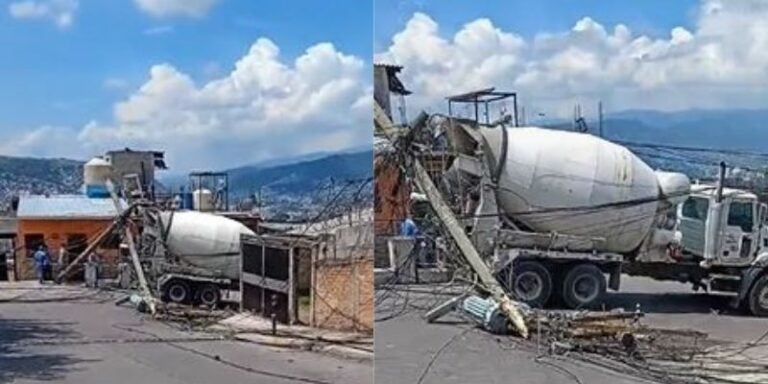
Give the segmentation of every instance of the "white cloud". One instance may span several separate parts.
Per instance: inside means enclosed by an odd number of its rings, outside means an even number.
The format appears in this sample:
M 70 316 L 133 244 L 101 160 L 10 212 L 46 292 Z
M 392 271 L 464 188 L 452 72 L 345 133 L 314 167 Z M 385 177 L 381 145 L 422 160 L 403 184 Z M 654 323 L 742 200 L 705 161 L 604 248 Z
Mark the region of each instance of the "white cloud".
M 261 38 L 237 61 L 229 72 L 215 79 L 199 84 L 186 73 L 167 63 L 152 66 L 147 81 L 125 99 L 114 105 L 113 121 L 107 122 L 92 121 L 74 134 L 70 134 L 60 142 L 61 146 L 82 148 L 81 159 L 115 147 L 130 147 L 166 150 L 170 166 L 180 169 L 203 168 L 215 169 L 275 158 L 327 150 L 348 148 L 371 143 L 370 125 L 372 90 L 368 71 L 362 59 L 339 52 L 331 43 L 321 43 L 310 47 L 291 63 L 281 59 L 278 47 L 270 40 Z M 17 139 L 32 143 L 39 131 L 33 131 Z M 23 150 L 30 154 L 37 154 L 35 145 L 23 145 Z
M 21 156 L 25 157 L 30 156 L 43 157 L 84 158 L 84 152 L 80 145 L 73 145 L 78 134 L 77 130 L 69 127 L 53 126 L 43 126 L 20 134 L 10 140 L 4 140 L 0 145 L 0 154 L 11 156 Z
M 624 24 L 607 27 L 588 17 L 578 20 L 570 30 L 556 33 L 541 33 L 527 40 L 512 31 L 501 30 L 486 19 L 471 20 L 450 38 L 441 34 L 438 23 L 426 14 L 416 13 L 394 37 L 386 50 L 376 55 L 376 61 L 404 65 L 403 79 L 415 94 L 409 99 L 410 111 L 420 108 L 444 109 L 444 96 L 490 86 L 519 91 L 523 102 L 532 110 L 546 111 L 550 115 L 569 116 L 576 101 L 591 104 L 602 98 L 613 109 L 640 108 L 670 109 L 736 107 L 765 107 L 768 99 L 768 22 L 768 2 L 761 0 L 701 0 L 694 28 L 674 27 L 665 38 L 635 34 Z
M 116 77 L 109 77 L 111 78 L 107 78 L 104 82 L 104 87 L 108 89 L 119 90 L 125 89 L 130 85 L 128 81 L 124 79 Z
M 15 18 L 23 20 L 45 20 L 50 21 L 60 28 L 67 28 L 73 23 L 75 14 L 79 6 L 78 0 L 25 0 L 10 3 L 8 9 L 10 15 Z
M 201 17 L 206 15 L 219 0 L 134 0 L 137 6 L 143 11 L 154 17 L 173 17 L 177 16 L 190 17 Z
M 151 36 L 154 35 L 158 35 L 167 34 L 173 32 L 174 28 L 173 26 L 169 25 L 163 25 L 161 26 L 157 26 L 148 28 L 143 31 L 143 34 Z

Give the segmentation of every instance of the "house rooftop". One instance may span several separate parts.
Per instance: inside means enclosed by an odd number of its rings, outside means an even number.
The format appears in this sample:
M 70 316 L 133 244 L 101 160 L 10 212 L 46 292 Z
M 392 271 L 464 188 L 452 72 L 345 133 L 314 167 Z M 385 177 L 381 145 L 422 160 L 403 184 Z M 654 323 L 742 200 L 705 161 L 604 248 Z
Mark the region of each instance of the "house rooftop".
M 118 215 L 113 202 L 110 198 L 90 198 L 84 195 L 53 195 L 49 196 L 41 195 L 29 195 L 20 197 L 17 215 L 17 219 L 112 219 Z M 127 204 L 120 200 L 121 211 L 127 208 Z

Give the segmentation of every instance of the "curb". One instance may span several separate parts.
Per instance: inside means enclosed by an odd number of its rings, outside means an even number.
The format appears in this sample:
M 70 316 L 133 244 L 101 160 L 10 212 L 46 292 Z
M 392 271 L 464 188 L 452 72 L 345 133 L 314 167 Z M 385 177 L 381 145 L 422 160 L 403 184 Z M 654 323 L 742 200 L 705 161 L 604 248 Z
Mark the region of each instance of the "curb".
M 316 349 L 317 351 L 338 357 L 362 361 L 373 361 L 374 355 L 373 351 L 368 351 L 356 348 L 348 347 L 340 345 L 326 345 Z
M 373 352 L 362 349 L 340 345 L 331 344 L 318 341 L 280 336 L 265 335 L 257 333 L 238 333 L 233 335 L 234 339 L 239 341 L 248 342 L 271 347 L 309 351 L 324 353 L 338 357 L 348 359 L 367 361 L 372 361 L 374 356 Z

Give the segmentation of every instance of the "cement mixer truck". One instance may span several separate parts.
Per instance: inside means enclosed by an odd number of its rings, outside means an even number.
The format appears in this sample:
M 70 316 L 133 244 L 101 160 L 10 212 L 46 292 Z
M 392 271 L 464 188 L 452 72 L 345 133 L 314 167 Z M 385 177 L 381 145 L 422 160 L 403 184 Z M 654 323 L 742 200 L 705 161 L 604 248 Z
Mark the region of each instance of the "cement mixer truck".
M 143 217 L 143 228 L 139 243 L 145 268 L 163 300 L 176 303 L 215 306 L 219 304 L 222 291 L 237 289 L 240 278 L 240 239 L 242 234 L 253 235 L 252 231 L 242 224 L 234 220 L 214 214 L 195 211 L 165 211 L 145 209 L 142 213 Z
M 557 302 L 571 308 L 585 308 L 597 303 L 608 288 L 618 291 L 623 273 L 691 283 L 694 288 L 731 295 L 735 305 L 741 305 L 755 315 L 768 316 L 768 237 L 765 224 L 766 207 L 753 194 L 714 186 L 692 185 L 684 174 L 655 171 L 625 147 L 589 134 L 532 127 L 505 127 L 501 125 L 478 125 L 475 121 L 444 117 L 429 119 L 430 135 L 413 134 L 421 148 L 438 146 L 438 140 L 451 156 L 450 166 L 437 180 L 479 253 L 484 256 L 499 280 L 515 297 L 535 307 Z

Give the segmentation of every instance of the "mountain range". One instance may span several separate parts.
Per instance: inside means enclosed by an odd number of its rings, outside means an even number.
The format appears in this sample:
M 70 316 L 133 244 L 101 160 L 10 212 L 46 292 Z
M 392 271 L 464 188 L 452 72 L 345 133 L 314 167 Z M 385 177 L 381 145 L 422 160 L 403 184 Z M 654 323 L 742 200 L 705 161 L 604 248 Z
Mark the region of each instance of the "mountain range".
M 696 177 L 711 176 L 720 161 L 724 161 L 731 166 L 746 169 L 766 169 L 768 165 L 765 161 L 768 155 L 754 155 L 753 153 L 768 153 L 768 109 L 747 110 L 733 109 L 731 110 L 692 110 L 669 112 L 646 110 L 629 110 L 606 115 L 603 125 L 603 136 L 609 140 L 622 142 L 634 152 L 653 167 L 671 171 L 683 172 Z M 571 130 L 573 125 L 569 120 L 548 120 L 540 125 L 556 129 Z M 653 148 L 654 145 L 694 147 L 699 149 L 685 151 L 660 148 Z M 587 124 L 590 133 L 598 134 L 598 121 L 588 119 Z M 722 153 L 723 149 L 736 153 Z
M 233 201 L 253 195 L 260 191 L 267 196 L 279 196 L 280 201 L 299 199 L 317 192 L 318 188 L 329 185 L 330 181 L 341 182 L 347 180 L 371 178 L 372 173 L 373 149 L 367 149 L 362 151 L 312 154 L 223 170 L 229 174 L 230 188 L 230 197 Z M 7 208 L 12 196 L 25 193 L 38 194 L 50 194 L 77 193 L 81 188 L 83 180 L 82 173 L 83 161 L 64 159 L 43 159 L 0 156 L 0 208 Z M 187 186 L 187 175 L 170 175 L 164 178 L 161 171 L 158 182 L 168 191 L 177 191 L 182 186 Z

